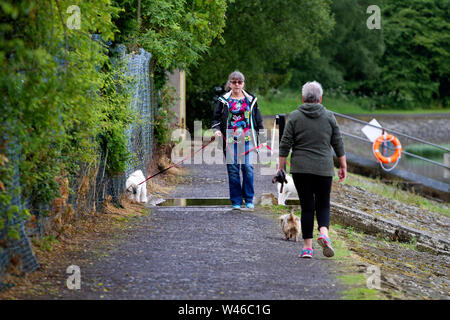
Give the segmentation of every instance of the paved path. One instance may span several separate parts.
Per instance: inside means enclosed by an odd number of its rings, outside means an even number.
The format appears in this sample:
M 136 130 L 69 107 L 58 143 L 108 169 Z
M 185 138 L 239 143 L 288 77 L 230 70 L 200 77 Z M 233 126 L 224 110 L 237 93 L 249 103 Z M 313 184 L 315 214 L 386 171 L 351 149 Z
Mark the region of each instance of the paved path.
M 66 291 L 61 297 L 72 299 L 263 299 L 338 299 L 341 288 L 335 278 L 335 261 L 324 258 L 319 249 L 312 260 L 298 258 L 300 243 L 285 241 L 276 216 L 258 207 L 254 212 L 240 211 L 231 211 L 229 206 L 211 206 L 207 207 L 153 207 L 151 214 L 134 221 L 126 236 L 106 257 L 102 257 L 91 265 L 82 266 L 82 287 L 80 291 Z M 194 197 L 226 197 L 228 193 L 225 166 L 193 166 L 187 166 L 191 174 L 186 184 L 179 185 L 170 196 L 175 198 Z M 274 187 L 270 182 L 271 176 L 256 176 L 257 196 L 263 192 L 272 192 Z

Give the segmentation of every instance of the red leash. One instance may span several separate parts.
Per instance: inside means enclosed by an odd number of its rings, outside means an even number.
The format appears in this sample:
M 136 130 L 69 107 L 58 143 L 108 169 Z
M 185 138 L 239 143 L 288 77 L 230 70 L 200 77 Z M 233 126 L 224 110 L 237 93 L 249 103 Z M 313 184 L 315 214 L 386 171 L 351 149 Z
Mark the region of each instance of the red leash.
M 261 148 L 264 145 L 259 145 L 259 146 L 254 147 L 243 153 L 237 154 L 241 156 L 244 155 L 245 155 L 251 151 Z M 222 135 L 224 142 L 225 142 L 228 149 L 231 153 L 232 154 L 234 155 L 234 153 L 229 146 L 229 145 L 226 140 L 224 136 Z M 265 145 L 270 151 L 273 151 L 273 149 L 266 144 Z M 286 163 L 290 166 L 290 164 L 286 159 Z
M 209 142 L 204 145 L 193 154 L 186 157 L 177 163 L 172 165 L 167 168 L 164 169 L 149 177 L 145 180 L 139 183 L 138 185 L 139 185 L 166 171 L 180 164 L 186 160 L 193 157 L 195 154 L 202 150 L 216 139 L 215 138 L 214 135 Z M 241 155 L 245 155 L 251 151 L 262 147 L 262 144 L 258 146 L 254 147 L 245 152 L 240 154 Z M 229 151 L 234 154 L 231 150 L 226 140 L 222 135 L 223 138 Z M 272 150 L 266 143 L 265 145 L 268 149 L 272 151 Z
M 254 147 L 250 149 L 243 153 L 238 154 L 238 156 L 240 156 L 245 155 L 254 150 L 261 148 L 262 145 L 260 145 L 255 147 Z M 234 153 L 229 146 L 229 145 L 224 136 L 222 135 L 221 135 L 228 149 L 231 153 L 231 154 L 235 155 Z M 272 149 L 266 144 L 265 146 L 270 150 L 272 151 Z
M 156 176 L 170 169 L 175 166 L 179 165 L 180 164 L 186 160 L 192 157 L 197 153 L 202 150 L 216 139 L 213 136 L 210 141 L 204 145 L 199 149 L 193 153 L 194 154 L 188 156 L 177 163 L 172 165 L 167 168 L 164 169 L 149 177 L 145 180 L 139 183 L 138 185 L 139 185 Z

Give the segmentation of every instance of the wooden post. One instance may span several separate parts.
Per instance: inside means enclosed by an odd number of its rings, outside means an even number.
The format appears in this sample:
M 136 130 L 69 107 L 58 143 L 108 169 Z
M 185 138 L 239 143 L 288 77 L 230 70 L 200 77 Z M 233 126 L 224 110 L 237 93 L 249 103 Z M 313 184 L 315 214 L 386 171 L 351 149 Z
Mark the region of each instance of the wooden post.
M 171 110 L 176 114 L 177 120 L 176 118 L 177 123 L 172 123 L 173 126 L 177 125 L 179 128 L 186 129 L 186 81 L 185 70 L 175 69 L 172 73 L 168 73 L 169 83 L 175 88 L 176 92 L 176 100 L 172 106 L 171 105 Z

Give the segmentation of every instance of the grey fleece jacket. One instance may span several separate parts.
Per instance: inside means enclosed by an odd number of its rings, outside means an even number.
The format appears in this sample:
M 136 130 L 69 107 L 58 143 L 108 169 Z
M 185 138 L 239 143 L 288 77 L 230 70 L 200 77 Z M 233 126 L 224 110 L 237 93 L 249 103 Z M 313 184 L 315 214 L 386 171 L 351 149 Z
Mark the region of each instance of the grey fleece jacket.
M 308 173 L 323 176 L 334 176 L 333 148 L 337 157 L 345 156 L 344 146 L 338 125 L 333 113 L 320 104 L 305 103 L 296 110 L 290 113 L 282 137 L 279 148 L 279 157 L 287 157 L 292 148 L 290 173 Z

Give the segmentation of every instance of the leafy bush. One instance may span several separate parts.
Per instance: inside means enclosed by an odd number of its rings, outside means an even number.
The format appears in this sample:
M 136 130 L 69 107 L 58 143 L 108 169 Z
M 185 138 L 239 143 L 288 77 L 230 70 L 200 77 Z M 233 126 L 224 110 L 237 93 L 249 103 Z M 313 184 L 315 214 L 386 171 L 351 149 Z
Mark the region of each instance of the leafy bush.
M 152 54 L 155 74 L 161 81 L 156 83 L 156 90 L 163 88 L 166 69 L 187 68 L 198 60 L 201 54 L 205 53 L 212 40 L 220 36 L 225 23 L 226 0 L 193 1 L 187 0 L 115 0 L 76 1 L 80 14 L 80 29 L 68 27 L 75 14 L 66 11 L 75 3 L 71 0 L 58 0 L 52 1 L 34 0 L 26 1 L 0 0 L 0 89 L 3 93 L 0 117 L 0 229 L 6 226 L 18 208 L 11 206 L 13 192 L 29 199 L 34 209 L 51 202 L 59 193 L 56 177 L 74 175 L 83 167 L 96 167 L 102 150 L 107 156 L 106 168 L 109 175 L 123 172 L 130 157 L 127 147 L 126 129 L 136 118 L 129 109 L 130 93 L 126 90 L 128 80 L 122 74 L 121 66 L 111 65 L 110 54 L 103 41 L 94 41 L 92 35 L 97 34 L 109 44 L 113 43 L 117 34 L 124 44 L 142 47 Z M 170 100 L 168 91 L 164 91 L 161 96 L 159 114 L 156 124 L 159 143 L 167 142 Z M 12 183 L 16 169 L 20 172 L 20 188 Z M 17 157 L 7 158 L 12 145 L 17 146 Z
M 2 33 L 0 40 L 0 90 L 7 93 L 3 98 L 0 116 L 1 142 L 0 155 L 2 159 L 8 159 L 7 154 L 14 144 L 21 154 L 16 153 L 9 165 L 4 160 L 1 164 L 0 179 L 3 186 L 0 199 L 0 207 L 10 209 L 0 211 L 0 227 L 10 221 L 15 207 L 10 206 L 11 196 L 18 186 L 13 185 L 12 181 L 14 165 L 19 169 L 22 200 L 29 197 L 32 207 L 37 208 L 43 204 L 47 204 L 60 193 L 55 178 L 65 173 L 72 174 L 76 173 L 82 163 L 95 164 L 98 159 L 98 143 L 95 138 L 99 134 L 107 132 L 116 132 L 115 128 L 123 125 L 127 116 L 122 116 L 125 110 L 115 110 L 115 108 L 126 108 L 127 104 L 118 106 L 115 102 L 125 102 L 126 95 L 111 89 L 114 85 L 113 74 L 103 71 L 103 66 L 108 65 L 108 53 L 101 42 L 92 40 L 92 32 L 101 32 L 103 39 L 113 39 L 116 30 L 111 21 L 112 16 L 117 15 L 118 8 L 112 6 L 108 0 L 85 1 L 78 4 L 82 13 L 80 30 L 70 30 L 66 23 L 70 15 L 66 13 L 67 8 L 72 5 L 72 1 L 29 1 L 17 2 L 9 0 L 1 0 L 0 5 L 0 17 Z M 108 143 L 112 150 L 116 149 L 117 143 Z M 102 19 L 98 19 L 98 11 L 102 11 Z
M 156 140 L 159 145 L 170 144 L 171 140 L 171 135 L 172 131 L 173 121 L 175 118 L 175 113 L 171 109 L 176 100 L 175 97 L 175 89 L 168 84 L 162 89 L 161 94 L 160 101 L 155 120 L 154 124 L 155 128 Z

